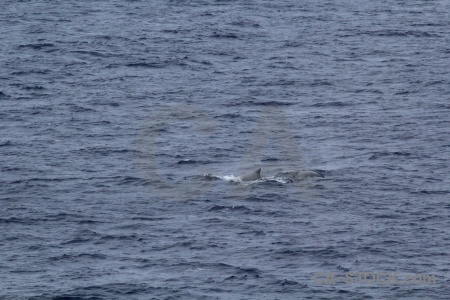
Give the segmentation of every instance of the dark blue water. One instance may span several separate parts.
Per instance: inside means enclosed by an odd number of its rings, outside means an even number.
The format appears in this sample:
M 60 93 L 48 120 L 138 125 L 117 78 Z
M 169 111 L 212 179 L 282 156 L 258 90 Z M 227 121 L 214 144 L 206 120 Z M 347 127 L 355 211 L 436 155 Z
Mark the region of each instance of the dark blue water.
M 162 1 L 21 1 L 3 0 L 0 7 L 0 299 L 447 299 L 450 292 L 450 173 L 450 1 Z M 325 282 L 326 275 L 345 276 L 352 272 L 395 273 L 399 282 L 375 283 L 354 276 L 354 282 Z M 277 171 L 315 170 L 326 178 L 278 178 Z M 241 183 L 236 177 L 262 167 L 262 180 Z M 434 282 L 404 280 L 409 276 L 433 276 Z

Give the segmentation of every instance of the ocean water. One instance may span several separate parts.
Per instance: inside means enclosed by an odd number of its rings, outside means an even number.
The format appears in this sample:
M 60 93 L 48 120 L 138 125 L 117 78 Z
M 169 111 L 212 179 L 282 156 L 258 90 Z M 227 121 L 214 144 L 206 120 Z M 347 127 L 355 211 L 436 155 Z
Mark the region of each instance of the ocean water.
M 0 9 L 0 299 L 447 299 L 450 292 L 450 1 L 354 1 L 182 0 L 124 1 L 21 1 L 3 0 Z M 325 177 L 304 179 L 293 176 L 277 176 L 277 172 L 294 172 L 311 169 Z M 262 179 L 243 183 L 237 176 L 261 168 Z

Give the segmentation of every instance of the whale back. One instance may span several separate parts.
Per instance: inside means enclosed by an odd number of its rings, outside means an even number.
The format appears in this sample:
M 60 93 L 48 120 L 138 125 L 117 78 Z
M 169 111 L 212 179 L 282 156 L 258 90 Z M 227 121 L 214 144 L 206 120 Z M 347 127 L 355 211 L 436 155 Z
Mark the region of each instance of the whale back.
M 257 180 L 261 178 L 260 171 L 261 173 L 261 168 L 260 168 L 255 171 L 244 175 L 240 176 L 240 179 L 243 181 L 252 181 Z
M 302 179 L 306 178 L 315 177 L 320 177 L 324 178 L 324 176 L 314 171 L 300 171 L 297 176 L 297 177 Z
M 324 178 L 324 176 L 317 172 L 313 171 L 306 170 L 303 170 L 299 171 L 285 171 L 279 172 L 274 176 L 276 177 L 288 179 L 292 180 L 295 179 L 304 179 L 314 177 L 319 177 Z

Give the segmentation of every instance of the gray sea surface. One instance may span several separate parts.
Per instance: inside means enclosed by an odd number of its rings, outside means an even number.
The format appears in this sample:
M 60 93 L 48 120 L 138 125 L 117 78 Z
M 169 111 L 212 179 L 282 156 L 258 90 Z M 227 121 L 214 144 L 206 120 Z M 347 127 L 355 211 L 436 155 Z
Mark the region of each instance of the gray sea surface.
M 21 1 L 3 0 L 0 6 L 0 299 L 449 299 L 450 288 L 450 0 L 373 1 L 165 0 L 52 1 L 40 0 Z M 241 182 L 237 176 L 262 168 L 260 181 Z M 300 170 L 313 170 L 325 178 L 294 176 Z

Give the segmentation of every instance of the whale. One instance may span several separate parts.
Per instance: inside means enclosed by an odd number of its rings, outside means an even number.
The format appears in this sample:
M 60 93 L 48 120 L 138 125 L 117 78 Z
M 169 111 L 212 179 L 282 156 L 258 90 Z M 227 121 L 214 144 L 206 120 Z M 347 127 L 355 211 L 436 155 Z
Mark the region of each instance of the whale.
M 241 176 L 239 176 L 239 177 L 241 181 L 252 181 L 256 180 L 261 179 L 261 174 L 260 176 L 261 168 L 260 168 L 255 171 Z
M 324 178 L 324 176 L 317 172 L 308 170 L 302 170 L 298 171 L 286 171 L 280 172 L 275 175 L 275 177 L 291 179 L 291 180 L 295 178 L 296 179 L 303 179 L 315 177 L 319 177 Z
M 313 177 L 319 177 L 323 178 L 325 177 L 321 174 L 317 172 L 308 170 L 301 170 L 303 171 L 299 171 L 296 177 L 301 179 Z

